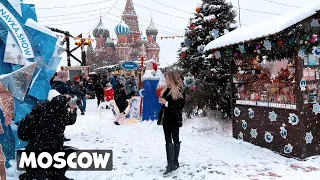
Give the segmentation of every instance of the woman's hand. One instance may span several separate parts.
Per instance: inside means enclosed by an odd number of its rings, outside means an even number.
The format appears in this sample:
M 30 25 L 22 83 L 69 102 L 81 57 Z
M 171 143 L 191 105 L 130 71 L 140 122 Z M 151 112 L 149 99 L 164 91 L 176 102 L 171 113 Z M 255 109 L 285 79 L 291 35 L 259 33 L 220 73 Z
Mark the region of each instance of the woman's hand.
M 167 101 L 163 98 L 159 97 L 159 103 L 164 104 L 166 104 Z

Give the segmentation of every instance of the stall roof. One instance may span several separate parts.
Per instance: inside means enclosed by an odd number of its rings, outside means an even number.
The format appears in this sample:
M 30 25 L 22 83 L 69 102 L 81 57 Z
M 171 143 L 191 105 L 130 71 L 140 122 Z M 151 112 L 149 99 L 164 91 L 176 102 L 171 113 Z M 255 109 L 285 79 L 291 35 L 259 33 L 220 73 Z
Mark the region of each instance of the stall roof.
M 110 65 L 102 67 L 96 68 L 95 70 L 108 68 L 112 68 L 120 64 L 115 64 L 117 65 Z
M 320 9 L 320 2 L 315 4 L 292 11 L 261 22 L 247 26 L 241 27 L 233 31 L 214 40 L 207 45 L 204 50 L 206 51 L 223 47 L 230 45 L 238 44 L 242 42 L 248 41 L 267 36 L 275 34 L 301 21 L 317 13 Z

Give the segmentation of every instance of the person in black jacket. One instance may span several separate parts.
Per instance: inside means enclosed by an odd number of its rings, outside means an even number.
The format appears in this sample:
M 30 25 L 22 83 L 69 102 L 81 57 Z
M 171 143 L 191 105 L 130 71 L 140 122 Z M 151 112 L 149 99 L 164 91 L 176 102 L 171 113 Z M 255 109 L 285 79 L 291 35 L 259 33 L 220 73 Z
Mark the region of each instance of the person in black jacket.
M 104 99 L 104 88 L 102 84 L 102 78 L 101 80 L 96 82 L 95 87 L 94 87 L 97 99 L 97 105 L 99 106 L 102 101 L 103 103 Z
M 41 103 L 37 105 L 32 109 L 31 113 L 26 116 L 18 125 L 18 136 L 21 140 L 28 141 L 28 143 L 26 147 L 26 151 L 31 151 L 46 152 L 50 151 L 53 152 L 64 151 L 65 149 L 63 145 L 64 141 L 64 133 L 66 126 L 74 123 L 77 117 L 76 112 L 75 114 L 71 108 L 70 113 L 67 108 L 67 103 L 70 97 L 61 95 L 55 90 L 50 90 L 48 97 L 48 101 Z M 46 179 L 44 178 L 52 179 L 71 180 L 64 176 L 66 169 L 62 170 L 57 169 L 53 171 L 46 170 L 42 170 L 26 169 L 26 173 L 19 176 L 21 180 L 41 179 Z
M 57 73 L 57 76 L 55 76 L 52 83 L 51 88 L 57 90 L 60 94 L 64 95 L 71 94 L 69 93 L 79 96 L 85 96 L 85 93 L 81 92 L 82 91 L 77 90 L 66 84 L 67 80 L 68 80 L 68 76 L 67 72 L 61 71 Z
M 114 95 L 115 102 L 119 110 L 119 113 L 116 118 L 114 123 L 117 125 L 120 125 L 119 122 L 120 119 L 122 119 L 125 113 L 125 111 L 128 105 L 128 100 L 127 102 L 128 97 L 127 92 L 126 94 L 125 87 L 120 83 L 121 82 L 117 80 L 116 89 Z
M 168 71 L 165 75 L 167 86 L 162 92 L 161 98 L 159 96 L 159 101 L 162 105 L 161 109 L 159 114 L 158 125 L 163 125 L 164 134 L 166 143 L 167 165 L 166 169 L 163 175 L 166 176 L 179 167 L 178 159 L 180 150 L 180 145 L 181 143 L 179 139 L 179 128 L 182 127 L 182 111 L 184 107 L 185 103 L 185 95 L 184 91 L 183 82 L 178 72 L 174 71 Z

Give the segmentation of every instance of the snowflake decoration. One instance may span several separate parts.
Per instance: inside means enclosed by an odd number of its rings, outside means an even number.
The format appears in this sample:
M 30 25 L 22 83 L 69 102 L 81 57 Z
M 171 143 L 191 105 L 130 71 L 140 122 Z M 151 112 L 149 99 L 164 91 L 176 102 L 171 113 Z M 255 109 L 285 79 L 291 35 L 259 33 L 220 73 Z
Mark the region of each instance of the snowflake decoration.
M 201 53 L 204 51 L 205 47 L 205 45 L 201 44 L 203 45 L 198 46 L 197 50 Z
M 278 115 L 273 111 L 271 112 L 269 112 L 269 118 L 271 122 L 277 121 L 276 120 Z
M 254 116 L 254 112 L 252 108 L 249 108 L 248 110 L 249 118 L 251 118 L 251 120 Z
M 320 27 L 320 25 L 318 21 L 318 20 L 313 18 L 310 24 L 311 24 L 311 27 Z
M 271 133 L 267 131 L 265 131 L 265 140 L 267 143 L 271 143 L 273 141 L 273 137 Z
M 190 45 L 191 44 L 189 39 L 185 38 L 184 43 L 186 47 L 189 47 Z
M 253 127 L 250 132 L 251 136 L 251 137 L 256 139 L 256 138 L 258 134 L 257 129 L 253 129 Z
M 305 51 L 304 50 L 299 50 L 298 55 L 298 56 L 303 59 L 305 56 Z
M 263 45 L 266 49 L 267 50 L 271 50 L 271 48 L 272 46 L 270 41 L 268 40 L 264 40 L 264 44 Z
M 220 51 L 216 51 L 215 54 L 216 59 L 220 59 L 221 57 Z
M 288 154 L 292 152 L 293 148 L 294 147 L 290 144 L 287 144 L 284 148 L 284 153 Z
M 306 89 L 306 81 L 303 77 L 300 82 L 300 87 L 301 91 L 305 91 Z
M 314 56 L 320 58 L 320 46 L 316 47 L 314 45 L 312 52 Z
M 289 123 L 293 125 L 297 125 L 299 121 L 299 119 L 297 115 L 293 113 L 289 113 L 289 118 L 288 116 L 289 122 Z
M 238 140 L 243 140 L 243 133 L 241 131 L 238 135 Z
M 245 51 L 244 45 L 239 45 L 239 51 L 243 54 Z
M 306 132 L 305 141 L 306 139 L 306 144 L 311 144 L 313 139 L 313 136 L 311 132 L 307 133 Z
M 237 107 L 235 107 L 234 112 L 235 117 L 238 117 L 239 116 L 241 112 L 239 108 Z
M 219 31 L 216 29 L 212 29 L 214 30 L 210 31 L 210 35 L 213 37 L 215 38 L 213 39 L 217 39 L 219 36 Z
M 319 112 L 320 114 L 320 106 L 318 102 L 315 104 L 313 104 L 313 110 L 312 110 L 315 114 L 316 116 Z
M 242 128 L 245 130 L 247 127 L 247 122 L 244 120 L 242 120 Z
M 286 131 L 285 127 L 280 127 L 280 134 L 285 140 L 287 136 L 287 129 Z

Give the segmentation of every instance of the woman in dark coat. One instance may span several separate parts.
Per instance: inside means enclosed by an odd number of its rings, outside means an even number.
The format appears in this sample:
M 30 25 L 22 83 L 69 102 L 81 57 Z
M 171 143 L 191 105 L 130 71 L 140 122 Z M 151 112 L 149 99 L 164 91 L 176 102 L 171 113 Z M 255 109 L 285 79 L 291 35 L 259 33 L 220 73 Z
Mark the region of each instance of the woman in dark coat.
M 182 111 L 184 107 L 185 103 L 185 95 L 184 90 L 183 83 L 180 76 L 178 72 L 174 71 L 168 71 L 165 75 L 167 86 L 163 91 L 159 101 L 162 105 L 159 115 L 158 125 L 163 125 L 164 134 L 166 143 L 167 165 L 166 170 L 163 175 L 166 176 L 179 167 L 178 159 L 180 150 L 180 145 L 181 143 L 179 139 L 179 128 L 182 127 Z
M 114 94 L 114 98 L 117 106 L 119 110 L 119 114 L 118 114 L 114 123 L 117 125 L 120 125 L 119 122 L 120 119 L 122 119 L 125 113 L 125 111 L 128 105 L 128 100 L 127 102 L 128 96 L 125 90 L 125 88 L 117 79 L 116 89 Z

